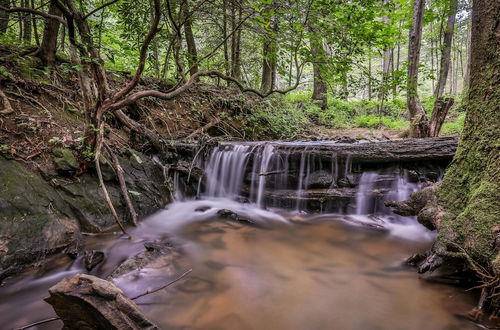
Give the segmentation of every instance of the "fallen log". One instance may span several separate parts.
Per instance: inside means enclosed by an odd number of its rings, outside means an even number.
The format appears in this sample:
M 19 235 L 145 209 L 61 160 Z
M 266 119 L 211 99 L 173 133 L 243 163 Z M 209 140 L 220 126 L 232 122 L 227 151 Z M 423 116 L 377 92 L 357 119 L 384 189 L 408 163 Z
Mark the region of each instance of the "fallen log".
M 443 137 L 439 138 L 405 139 L 388 141 L 374 142 L 340 143 L 333 141 L 308 142 L 304 143 L 268 142 L 273 145 L 275 152 L 282 152 L 288 155 L 289 159 L 295 159 L 300 158 L 305 151 L 312 157 L 330 162 L 334 156 L 341 161 L 348 161 L 354 163 L 378 164 L 383 163 L 415 162 L 430 161 L 451 161 L 455 153 L 457 146 L 457 137 Z M 230 147 L 233 143 L 220 143 L 222 147 Z
M 64 329 L 79 329 L 112 330 L 129 329 L 133 330 L 148 329 L 160 329 L 145 317 L 132 300 L 125 296 L 122 291 L 110 282 L 90 275 L 80 274 L 68 279 L 64 279 L 49 289 L 50 296 L 44 299 L 54 308 L 56 313 L 64 323 Z

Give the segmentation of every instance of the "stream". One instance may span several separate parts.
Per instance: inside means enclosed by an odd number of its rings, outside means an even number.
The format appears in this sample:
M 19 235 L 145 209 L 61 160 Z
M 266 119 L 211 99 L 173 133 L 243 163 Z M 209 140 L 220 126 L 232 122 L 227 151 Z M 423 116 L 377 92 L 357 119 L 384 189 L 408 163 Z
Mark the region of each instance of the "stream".
M 431 178 L 439 181 L 444 169 L 443 164 L 419 166 L 417 171 L 408 164 L 365 165 L 333 154 L 320 157 L 309 144 L 229 143 L 216 146 L 206 157 L 200 156 L 192 162 L 204 170 L 207 179 L 193 184 L 197 192 L 191 195 L 186 193 L 189 180 L 174 174 L 176 188 L 175 201 L 141 222 L 139 226 L 131 230 L 132 240 L 112 232 L 86 236 L 85 249 L 105 251 L 105 261 L 89 272 L 85 268 L 81 257 L 73 260 L 66 256 L 55 256 L 44 267 L 33 269 L 7 280 L 0 288 L 0 328 L 10 329 L 54 316 L 51 306 L 44 302 L 48 288 L 62 279 L 80 273 L 87 273 L 105 278 L 125 260 L 144 251 L 144 242 L 168 241 L 178 248 L 178 252 L 162 256 L 145 267 L 116 277 L 113 281 L 130 297 L 164 285 L 190 269 L 191 273 L 170 287 L 135 300 L 151 320 L 163 329 L 465 329 L 478 329 L 476 325 L 461 317 L 475 306 L 477 296 L 463 287 L 440 284 L 427 280 L 403 263 L 411 254 L 429 250 L 435 235 L 416 222 L 416 218 L 397 216 L 384 206 L 385 200 L 405 200 L 413 192 L 423 188 Z M 39 326 L 34 329 L 61 329 L 62 322 L 56 321 Z

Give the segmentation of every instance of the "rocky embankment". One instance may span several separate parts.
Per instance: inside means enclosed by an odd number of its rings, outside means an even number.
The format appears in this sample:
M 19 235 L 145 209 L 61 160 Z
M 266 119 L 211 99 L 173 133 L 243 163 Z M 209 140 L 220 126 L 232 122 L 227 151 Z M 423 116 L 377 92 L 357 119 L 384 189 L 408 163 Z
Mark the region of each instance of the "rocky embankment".
M 8 159 L 0 155 L 0 281 L 22 269 L 26 265 L 41 261 L 47 256 L 61 251 L 75 257 L 81 250 L 82 234 L 100 232 L 112 229 L 115 222 L 104 200 L 96 175 L 91 172 L 77 177 L 73 175 L 79 166 L 71 151 L 67 149 L 55 149 L 53 153 L 54 169 L 35 171 L 19 161 Z M 124 171 L 126 182 L 136 210 L 140 216 L 145 216 L 164 206 L 170 199 L 170 193 L 163 174 L 163 169 L 145 155 L 130 149 L 118 158 Z M 126 205 L 121 199 L 119 182 L 112 166 L 102 157 L 102 167 L 104 179 L 111 198 L 120 215 L 127 215 Z M 131 221 L 124 217 L 123 222 Z

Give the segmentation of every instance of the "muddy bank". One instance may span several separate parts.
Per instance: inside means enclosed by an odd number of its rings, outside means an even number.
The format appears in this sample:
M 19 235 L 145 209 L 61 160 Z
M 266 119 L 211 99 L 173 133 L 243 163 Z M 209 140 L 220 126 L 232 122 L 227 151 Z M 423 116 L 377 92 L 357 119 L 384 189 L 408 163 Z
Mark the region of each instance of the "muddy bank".
M 105 202 L 96 176 L 92 171 L 80 177 L 72 177 L 64 176 L 53 170 L 40 170 L 36 172 L 15 160 L 9 160 L 0 155 L 0 281 L 9 276 L 16 273 L 26 265 L 42 261 L 46 256 L 60 252 L 74 256 L 81 252 L 82 233 L 96 233 L 111 229 L 115 222 Z M 148 215 L 162 207 L 170 200 L 170 193 L 161 168 L 146 156 L 130 149 L 119 158 L 125 173 L 125 177 L 134 206 L 140 217 Z M 111 166 L 104 159 L 103 169 L 105 182 L 114 205 L 126 223 L 130 221 L 126 216 L 126 207 L 121 197 L 118 179 Z

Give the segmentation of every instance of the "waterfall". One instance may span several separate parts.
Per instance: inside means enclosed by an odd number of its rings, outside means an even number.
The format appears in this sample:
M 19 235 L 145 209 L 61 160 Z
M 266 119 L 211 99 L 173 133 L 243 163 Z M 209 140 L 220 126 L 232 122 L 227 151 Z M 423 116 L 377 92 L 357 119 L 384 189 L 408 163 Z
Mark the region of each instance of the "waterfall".
M 222 145 L 213 150 L 205 170 L 207 178 L 207 183 L 206 196 L 211 197 L 225 197 L 233 199 L 237 197 L 240 193 L 244 178 L 247 161 L 251 154 L 251 147 L 247 145 Z
M 336 151 L 325 155 L 317 152 L 316 145 L 272 142 L 262 143 L 222 143 L 213 149 L 208 158 L 199 162 L 205 171 L 206 182 L 204 190 L 199 196 L 210 198 L 226 198 L 238 201 L 245 200 L 256 204 L 259 208 L 276 207 L 299 211 L 305 211 L 363 215 L 393 215 L 383 204 L 385 200 L 403 200 L 408 198 L 412 192 L 422 188 L 422 184 L 409 182 L 406 169 L 397 165 L 389 165 L 383 168 L 371 167 L 364 168 L 348 153 L 343 155 Z

